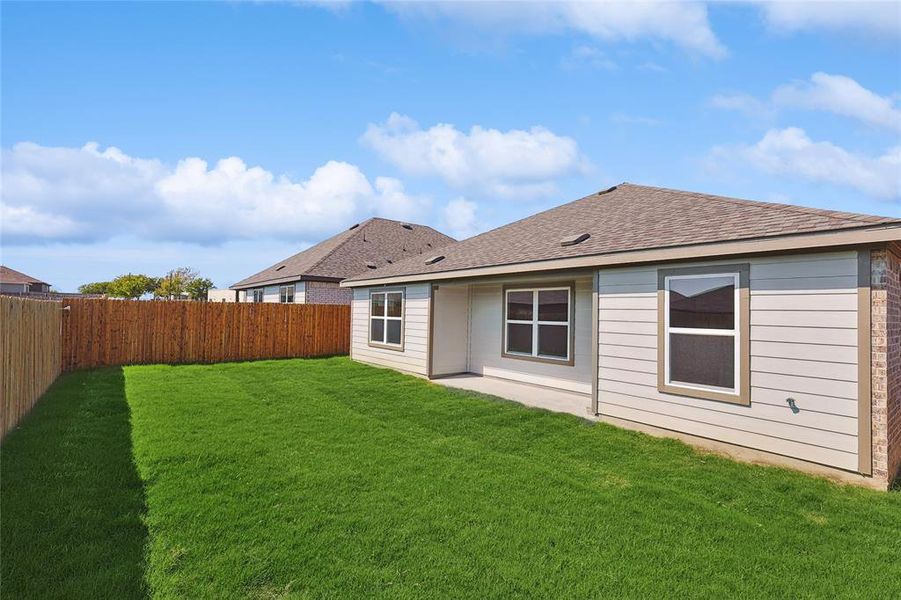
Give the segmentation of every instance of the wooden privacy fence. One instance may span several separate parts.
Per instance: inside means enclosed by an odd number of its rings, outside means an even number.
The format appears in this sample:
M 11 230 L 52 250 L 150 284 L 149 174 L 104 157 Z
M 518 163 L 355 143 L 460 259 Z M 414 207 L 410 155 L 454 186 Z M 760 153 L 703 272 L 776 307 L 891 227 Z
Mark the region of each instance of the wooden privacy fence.
M 4 436 L 32 407 L 59 374 L 61 366 L 60 338 L 62 310 L 59 302 L 43 301 L 5 296 L 0 296 L 0 372 L 0 439 Z
M 210 303 L 171 301 L 148 302 L 82 299 L 66 299 L 61 303 L 70 310 L 63 317 L 62 369 L 67 370 L 114 365 L 162 363 L 206 363 L 274 358 L 307 357 L 348 354 L 350 345 L 350 307 L 345 305 L 250 303 Z
M 104 299 L 65 299 L 61 302 L 0 296 L 0 411 L 0 439 L 19 422 L 62 371 L 105 366 L 157 363 L 205 363 L 275 358 L 308 357 L 348 354 L 350 345 L 350 306 L 334 305 L 119 301 Z

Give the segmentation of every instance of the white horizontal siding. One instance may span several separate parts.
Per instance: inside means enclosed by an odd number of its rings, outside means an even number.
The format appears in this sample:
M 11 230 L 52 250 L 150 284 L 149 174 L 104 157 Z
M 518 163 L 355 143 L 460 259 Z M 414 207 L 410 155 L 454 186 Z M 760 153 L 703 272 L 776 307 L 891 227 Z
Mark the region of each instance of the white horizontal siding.
M 280 303 L 280 295 L 279 291 L 280 285 L 295 285 L 295 303 L 304 303 L 305 299 L 305 283 L 300 281 L 270 286 L 265 286 L 262 288 L 264 292 L 263 302 L 270 303 Z M 252 288 L 252 289 L 242 290 L 239 297 L 239 302 L 253 303 L 253 289 L 259 289 L 261 288 Z
M 751 305 L 751 405 L 743 406 L 657 392 L 657 266 L 648 266 L 602 270 L 599 274 L 598 338 L 599 348 L 599 406 L 603 414 L 852 470 L 857 470 L 857 260 L 855 252 L 842 252 L 750 259 Z M 792 398 L 798 410 L 793 412 L 786 399 Z
M 469 371 L 484 375 L 505 378 L 579 393 L 590 394 L 592 373 L 591 330 L 595 322 L 591 314 L 592 294 L 592 278 L 576 278 L 575 313 L 574 366 L 501 357 L 502 347 L 503 313 L 502 284 L 473 285 L 471 289 L 470 346 Z
M 394 350 L 370 346 L 368 341 L 369 323 L 369 296 L 370 288 L 354 288 L 352 307 L 351 356 L 355 360 L 427 376 L 428 366 L 428 340 L 430 283 L 405 285 L 404 326 L 403 350 Z

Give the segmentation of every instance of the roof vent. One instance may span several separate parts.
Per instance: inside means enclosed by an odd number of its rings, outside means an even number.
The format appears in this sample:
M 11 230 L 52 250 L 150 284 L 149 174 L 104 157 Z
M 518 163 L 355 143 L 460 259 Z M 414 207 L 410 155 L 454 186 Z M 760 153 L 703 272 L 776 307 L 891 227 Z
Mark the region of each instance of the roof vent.
M 353 225 L 347 230 L 352 230 L 358 228 L 360 224 L 358 223 Z
M 406 229 L 408 230 L 412 230 L 413 228 L 413 226 L 409 223 L 401 223 L 401 226 Z
M 445 258 L 446 257 L 442 255 L 438 255 L 427 259 L 425 262 L 426 265 L 431 265 L 436 263 L 439 262 Z
M 393 264 L 393 260 L 390 259 L 386 259 L 386 262 L 389 264 Z
M 609 188 L 602 190 L 598 192 L 598 195 L 602 195 L 616 190 L 618 186 L 614 185 Z
M 565 247 L 570 246 L 576 245 L 590 238 L 590 234 L 586 233 L 566 237 L 560 240 L 560 245 Z
M 377 265 L 375 263 L 371 262 L 367 262 L 366 265 L 367 268 L 372 269 L 376 269 L 377 267 Z
M 286 265 L 279 265 L 275 270 L 275 271 L 279 271 L 285 268 Z

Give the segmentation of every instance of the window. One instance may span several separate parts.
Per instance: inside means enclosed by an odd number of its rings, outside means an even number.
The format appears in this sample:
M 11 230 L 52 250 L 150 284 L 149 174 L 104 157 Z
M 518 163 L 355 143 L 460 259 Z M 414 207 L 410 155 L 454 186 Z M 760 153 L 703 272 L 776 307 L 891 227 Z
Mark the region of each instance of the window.
M 402 349 L 404 293 L 400 290 L 384 290 L 386 291 L 371 292 L 370 299 L 370 345 L 384 346 L 393 349 Z
M 287 285 L 285 286 L 279 286 L 279 299 L 280 303 L 293 303 L 295 295 L 295 285 Z
M 253 303 L 262 303 L 264 300 L 264 289 L 254 289 L 252 292 Z
M 536 288 L 512 288 L 504 290 L 504 335 L 503 356 L 511 358 L 525 358 L 535 360 L 543 360 L 573 365 L 571 342 L 573 285 L 560 286 Z
M 743 404 L 749 403 L 749 344 L 748 269 L 747 264 L 727 267 L 660 270 L 658 279 L 660 319 L 658 341 L 658 387 L 664 392 Z

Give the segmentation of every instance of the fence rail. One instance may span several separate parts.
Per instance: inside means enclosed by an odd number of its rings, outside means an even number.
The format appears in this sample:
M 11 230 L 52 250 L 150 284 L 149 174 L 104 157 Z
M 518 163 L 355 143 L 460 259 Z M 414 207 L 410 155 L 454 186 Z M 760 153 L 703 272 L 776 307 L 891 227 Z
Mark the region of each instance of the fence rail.
M 114 365 L 161 363 L 205 363 L 272 358 L 305 357 L 348 354 L 350 342 L 350 306 L 332 305 L 252 303 L 210 303 L 171 301 L 142 302 L 106 300 L 64 299 L 61 304 L 69 309 L 63 320 L 63 345 L 62 368 L 68 370 Z
M 62 315 L 59 302 L 41 301 L 0 295 L 0 412 L 0 439 L 28 412 L 59 374 L 61 366 L 60 337 Z
M 243 303 L 210 303 L 175 301 L 121 301 L 105 299 L 64 299 L 60 302 L 0 296 L 0 394 L 0 439 L 21 419 L 62 371 L 106 366 L 159 363 L 206 363 L 275 358 L 309 357 L 348 354 L 350 346 L 350 305 Z

